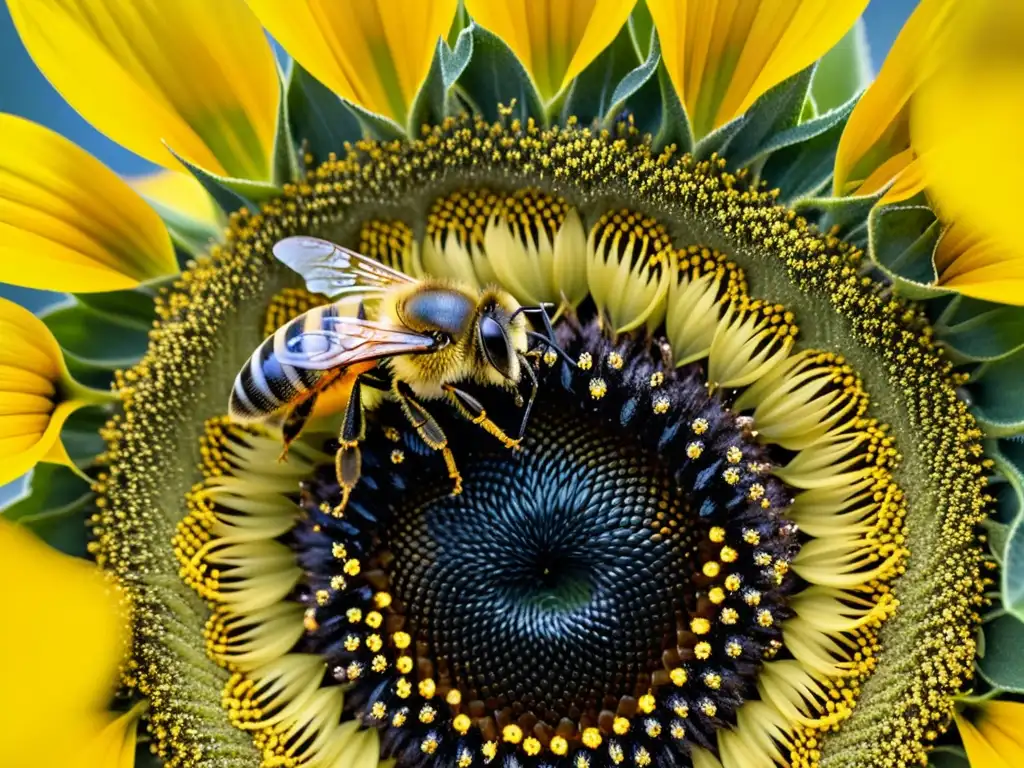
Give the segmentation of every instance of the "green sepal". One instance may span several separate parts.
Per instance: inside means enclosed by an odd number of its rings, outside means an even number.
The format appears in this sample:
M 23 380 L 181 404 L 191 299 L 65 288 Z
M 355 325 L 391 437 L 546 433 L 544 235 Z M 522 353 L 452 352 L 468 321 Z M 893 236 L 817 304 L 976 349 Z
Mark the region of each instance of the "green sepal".
M 698 142 L 695 152 L 697 157 L 703 158 L 715 153 L 726 156 L 733 167 L 745 167 L 766 152 L 764 148 L 772 137 L 798 125 L 803 113 L 815 67 L 811 65 L 767 91 L 741 116 L 713 131 Z
M 671 144 L 675 144 L 680 153 L 688 153 L 694 151 L 694 134 L 684 104 L 680 101 L 665 64 L 660 55 L 660 43 L 655 35 L 650 55 L 657 54 L 659 62 L 657 69 L 657 75 L 662 108 L 660 126 L 652 144 L 656 152 Z
M 934 749 L 929 755 L 928 768 L 971 768 L 970 764 L 962 747 L 942 746 Z
M 414 138 L 419 135 L 421 127 L 425 125 L 439 125 L 452 111 L 450 103 L 452 89 L 470 62 L 473 52 L 473 34 L 466 28 L 459 33 L 454 48 L 450 48 L 445 39 L 439 39 L 431 63 L 430 70 L 411 104 L 407 127 L 409 135 Z
M 651 48 L 654 35 L 654 22 L 649 9 L 645 0 L 638 0 L 631 13 L 628 24 L 639 58 L 647 59 Z
M 996 361 L 1024 350 L 1024 307 L 1002 305 L 956 294 L 952 297 L 949 305 L 934 325 L 938 338 L 949 348 L 952 358 L 958 363 Z
M 545 114 L 544 104 L 526 69 L 505 42 L 495 35 L 474 22 L 461 34 L 470 34 L 472 43 L 472 58 L 457 81 L 459 95 L 467 101 L 473 110 L 489 121 L 502 121 L 509 118 L 499 112 L 499 104 L 511 110 L 510 118 L 525 121 L 532 117 L 540 124 L 544 124 Z
M 628 25 L 623 25 L 617 36 L 608 47 L 575 78 L 558 101 L 558 122 L 565 124 L 570 116 L 576 116 L 582 125 L 586 125 L 595 120 L 599 122 L 614 121 L 621 112 L 624 99 L 635 90 L 628 82 L 625 88 L 619 88 L 628 77 L 637 78 L 634 74 L 643 62 L 638 58 L 636 48 Z
M 839 140 L 859 97 L 855 97 L 841 107 L 811 119 L 772 138 L 765 150 L 769 153 L 760 170 L 760 177 L 780 191 L 780 201 L 789 204 L 796 200 L 820 194 L 832 179 Z
M 105 451 L 105 442 L 100 435 L 100 431 L 109 419 L 111 414 L 107 408 L 99 406 L 86 406 L 69 415 L 61 431 L 61 440 L 70 458 L 79 468 L 84 469 L 93 465 L 97 456 Z
M 362 138 L 362 126 L 353 113 L 341 99 L 300 65 L 297 61 L 293 60 L 287 76 L 286 95 L 292 140 L 296 146 L 302 147 L 312 155 L 317 164 L 327 160 L 330 152 L 341 153 L 346 142 L 354 142 Z
M 635 125 L 641 133 L 655 135 L 661 130 L 663 108 L 661 88 L 657 74 L 661 58 L 657 36 L 652 30 L 648 32 L 649 42 L 646 48 L 648 55 L 633 69 L 624 75 L 616 85 L 610 100 L 610 105 L 606 113 L 604 127 L 610 129 L 617 120 L 625 113 L 631 114 Z M 636 36 L 642 33 L 633 28 L 631 19 L 629 27 L 635 50 L 639 50 L 636 44 Z
M 984 623 L 982 627 L 984 653 L 979 652 L 977 667 L 980 674 L 989 684 L 1001 690 L 1019 694 L 1024 693 L 1024 656 L 1020 651 L 1024 644 L 1024 624 L 1016 617 L 1007 613 L 999 612 Z
M 988 437 L 1008 437 L 1024 433 L 1024 389 L 1020 386 L 1024 378 L 1024 353 L 1004 357 L 981 365 L 971 374 L 970 391 L 974 401 L 974 414 Z M 1024 570 L 1022 570 L 1022 590 L 1024 590 Z
M 926 299 L 948 294 L 950 290 L 936 286 L 938 276 L 932 257 L 941 233 L 941 226 L 931 209 L 926 206 L 899 203 L 892 205 L 880 205 L 872 209 L 868 219 L 868 257 L 890 280 L 898 293 L 912 299 Z
M 1002 551 L 1000 591 L 1004 610 L 1019 620 L 1024 620 L 1024 443 L 1004 440 L 996 444 L 992 442 L 986 445 L 986 455 L 992 457 L 999 474 L 994 477 L 993 490 L 997 496 L 998 504 L 995 521 L 1009 525 Z
M 34 468 L 28 482 L 28 493 L 0 512 L 5 519 L 22 525 L 32 531 L 50 545 L 67 554 L 85 558 L 87 552 L 87 531 L 86 522 L 92 510 L 91 504 L 93 494 L 88 484 L 66 466 L 54 464 L 42 463 Z
M 142 195 L 150 207 L 154 209 L 167 228 L 178 255 L 179 268 L 182 264 L 181 253 L 186 253 L 190 258 L 197 254 L 207 251 L 212 243 L 222 242 L 223 227 L 212 226 L 207 222 L 196 220 L 179 211 L 175 211 L 152 199 Z
M 148 331 L 156 318 L 156 311 L 153 296 L 159 284 L 148 284 L 140 289 L 78 294 L 74 297 L 78 302 L 97 312 L 117 320 L 123 324 L 128 325 L 143 331 Z
M 884 193 L 883 189 L 871 195 L 835 197 L 813 197 L 799 198 L 793 201 L 792 206 L 798 213 L 816 218 L 815 224 L 823 231 L 829 231 L 833 228 L 837 228 L 837 235 L 852 244 L 866 248 L 868 243 L 868 219 L 871 212 Z
M 288 84 L 286 76 L 279 68 L 278 73 L 279 95 L 278 115 L 272 154 L 272 178 L 275 185 L 279 186 L 300 180 L 303 175 L 303 168 L 302 157 L 292 136 L 290 108 L 287 96 Z
M 406 130 L 396 121 L 386 116 L 375 113 L 347 100 L 343 100 L 344 105 L 349 109 L 360 125 L 366 137 L 372 139 L 384 142 L 388 141 L 403 140 L 407 138 Z
M 872 79 L 870 52 L 867 39 L 866 28 L 862 19 L 858 19 L 856 23 L 832 49 L 820 60 L 811 85 L 811 94 L 819 111 L 826 112 L 834 109 L 844 104 L 867 87 Z
M 148 333 L 152 320 L 147 323 L 140 322 L 128 315 L 117 315 L 95 309 L 76 298 L 47 312 L 40 316 L 64 351 L 72 356 L 80 363 L 109 369 L 129 367 L 142 358 L 148 343 Z
M 225 213 L 230 214 L 243 208 L 248 208 L 254 213 L 259 211 L 259 203 L 280 196 L 281 189 L 273 183 L 233 178 L 217 175 L 203 169 L 179 155 L 165 141 L 164 143 L 168 149 L 202 185 Z

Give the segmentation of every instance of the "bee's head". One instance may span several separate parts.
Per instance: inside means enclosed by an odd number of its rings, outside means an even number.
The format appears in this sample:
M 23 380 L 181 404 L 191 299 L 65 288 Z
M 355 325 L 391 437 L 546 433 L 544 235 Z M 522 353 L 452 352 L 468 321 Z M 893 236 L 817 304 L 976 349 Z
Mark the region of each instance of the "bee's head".
M 492 383 L 499 385 L 518 382 L 521 373 L 520 369 L 519 354 L 526 350 L 525 322 L 521 315 L 513 316 L 519 304 L 511 297 L 503 292 L 494 292 L 494 295 L 485 295 L 480 305 L 480 312 L 476 326 L 476 346 L 482 363 L 486 363 L 487 373 L 486 378 Z

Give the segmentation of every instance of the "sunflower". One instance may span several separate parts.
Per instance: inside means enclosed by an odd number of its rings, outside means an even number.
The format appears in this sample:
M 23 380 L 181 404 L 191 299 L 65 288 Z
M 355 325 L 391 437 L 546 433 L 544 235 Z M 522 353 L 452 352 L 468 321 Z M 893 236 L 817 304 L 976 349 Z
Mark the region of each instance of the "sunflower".
M 430 0 L 418 2 L 7 0 L 14 22 L 35 62 L 68 102 L 98 129 L 163 170 L 126 182 L 57 134 L 15 116 L 0 116 L 0 280 L 74 295 L 42 318 L 0 302 L 1 481 L 32 471 L 29 494 L 4 514 L 60 548 L 94 560 L 127 610 L 85 591 L 95 572 L 1 526 L 5 611 L 18 639 L 1 656 L 12 715 L 0 727 L 4 765 L 61 764 L 71 743 L 88 745 L 98 766 L 146 763 L 173 767 L 531 768 L 1010 765 L 1024 755 L 1022 580 L 1024 299 L 1009 170 L 977 159 L 1006 147 L 1006 119 L 1020 114 L 1022 14 L 1000 3 L 922 0 L 870 85 L 859 19 L 867 1 L 750 3 L 702 0 Z M 356 365 L 312 366 L 313 343 L 350 347 L 357 332 L 395 343 Z M 70 663 L 53 635 L 75 618 L 101 631 L 68 644 L 89 654 Z M 119 662 L 116 615 L 128 616 L 132 637 L 112 700 L 108 674 Z M 43 623 L 18 598 L 42 585 L 47 599 Z M 279 70 L 267 33 L 293 57 Z

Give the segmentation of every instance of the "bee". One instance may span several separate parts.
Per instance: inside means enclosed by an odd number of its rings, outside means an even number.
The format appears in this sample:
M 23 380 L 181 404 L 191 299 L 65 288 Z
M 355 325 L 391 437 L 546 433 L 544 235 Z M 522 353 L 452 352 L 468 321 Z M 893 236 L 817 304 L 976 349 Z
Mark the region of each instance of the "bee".
M 424 403 L 444 399 L 460 414 L 512 449 L 518 449 L 539 384 L 528 354 L 528 339 L 533 336 L 559 352 L 545 307 L 522 307 L 509 293 L 492 287 L 479 291 L 457 282 L 431 278 L 419 280 L 330 241 L 299 235 L 279 241 L 272 249 L 276 258 L 305 278 L 308 290 L 334 298 L 335 302 L 317 307 L 281 326 L 257 348 L 237 375 L 229 400 L 229 416 L 241 423 L 267 421 L 283 414 L 284 456 L 314 410 L 318 398 L 327 391 L 342 401 L 344 413 L 334 465 L 343 496 L 335 512 L 340 515 L 361 475 L 360 444 L 366 432 L 361 389 L 367 386 L 386 392 L 398 402 L 407 420 L 427 446 L 442 453 L 456 495 L 462 491 L 462 480 L 444 432 Z M 525 373 L 533 384 L 517 438 L 512 438 L 490 419 L 480 401 L 459 386 L 467 381 L 514 390 L 517 404 L 524 404 L 518 388 Z M 547 336 L 526 329 L 526 313 L 542 314 Z M 355 296 L 359 299 L 359 317 L 345 314 Z

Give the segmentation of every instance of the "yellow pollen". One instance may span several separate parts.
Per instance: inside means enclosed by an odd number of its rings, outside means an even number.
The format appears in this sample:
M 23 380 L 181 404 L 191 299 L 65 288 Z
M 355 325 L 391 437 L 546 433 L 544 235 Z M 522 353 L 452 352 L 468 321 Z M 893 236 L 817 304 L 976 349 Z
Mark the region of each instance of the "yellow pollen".
M 624 735 L 628 733 L 630 729 L 630 723 L 628 719 L 621 717 L 616 717 L 613 722 L 613 731 L 618 735 Z
M 652 374 L 649 381 L 650 388 L 656 388 L 660 387 L 663 383 L 665 378 L 663 373 L 659 371 Z
M 719 555 L 720 561 L 728 563 L 735 562 L 739 554 L 733 548 L 726 546 L 721 549 Z
M 549 348 L 543 355 L 542 360 L 548 367 L 552 367 L 557 362 L 558 358 L 558 354 Z
M 482 753 L 487 760 L 493 760 L 497 752 L 498 745 L 496 741 L 487 741 L 481 748 Z
M 711 625 L 707 618 L 698 617 L 690 621 L 690 628 L 693 633 L 699 635 L 707 634 L 711 630 Z
M 421 751 L 427 754 L 434 754 L 438 746 L 437 740 L 431 737 L 427 737 L 421 744 Z
M 412 685 L 406 678 L 400 678 L 396 685 L 396 691 L 398 696 L 404 699 L 409 697 L 412 693 Z
M 758 612 L 757 617 L 758 624 L 763 627 L 769 627 L 773 625 L 774 619 L 770 611 L 764 609 Z
M 324 589 L 316 590 L 315 597 L 316 601 L 319 606 L 324 606 L 328 603 L 330 599 L 330 595 L 329 591 Z
M 366 638 L 366 646 L 370 651 L 375 653 L 381 650 L 383 646 L 383 640 L 380 635 L 372 634 Z
M 672 722 L 670 729 L 670 733 L 673 738 L 679 740 L 683 739 L 685 735 L 685 729 L 682 723 L 676 722 Z
M 399 728 L 403 726 L 406 722 L 407 718 L 407 714 L 405 710 L 401 710 L 395 714 L 392 718 L 392 725 Z
M 725 578 L 725 587 L 730 591 L 737 591 L 741 585 L 741 580 L 739 576 L 735 574 L 731 574 Z
M 717 605 L 722 603 L 726 598 L 724 590 L 719 587 L 714 587 L 708 591 L 708 596 L 712 603 Z
M 403 650 L 409 647 L 411 643 L 411 637 L 407 632 L 395 632 L 392 639 L 395 647 L 401 650 Z
M 724 480 L 730 485 L 736 485 L 740 479 L 740 475 L 739 471 L 733 468 L 727 468 L 722 475 Z
M 381 626 L 383 618 L 379 612 L 375 611 L 371 611 L 366 615 L 365 623 L 371 628 L 376 629 Z
M 705 685 L 713 690 L 718 690 L 721 685 L 721 677 L 718 673 L 709 672 L 704 674 L 704 681 Z
M 607 392 L 607 385 L 603 378 L 595 378 L 590 380 L 588 387 L 591 395 L 593 399 L 598 400 L 602 398 Z
M 709 578 L 714 578 L 719 575 L 721 568 L 719 563 L 714 561 L 707 561 L 702 567 L 702 573 Z
M 392 599 L 391 594 L 384 592 L 380 592 L 375 595 L 374 600 L 375 606 L 379 609 L 383 609 L 388 607 L 391 605 Z
M 391 452 L 390 457 L 391 462 L 397 465 L 403 463 L 405 457 L 403 451 L 399 449 L 396 449 Z
M 432 679 L 428 678 L 420 681 L 418 687 L 419 692 L 421 696 L 428 699 L 434 696 L 436 692 L 436 684 Z
M 561 736 L 556 735 L 550 740 L 549 748 L 552 753 L 559 756 L 563 756 L 567 754 L 568 748 L 568 743 L 566 739 Z
M 761 567 L 766 567 L 772 564 L 772 556 L 765 552 L 759 552 L 754 554 L 754 560 L 755 564 Z
M 603 741 L 599 729 L 591 727 L 584 730 L 582 737 L 583 744 L 590 749 L 597 749 Z
M 471 718 L 464 714 L 458 714 L 453 720 L 453 727 L 459 734 L 466 734 L 469 730 L 472 724 Z
M 703 418 L 697 418 L 691 424 L 691 428 L 694 433 L 698 435 L 704 434 L 709 428 L 709 424 L 707 420 Z
M 714 543 L 720 543 L 724 542 L 726 536 L 726 532 L 724 528 L 717 526 L 711 528 L 708 535 L 710 540 Z
M 460 704 L 462 700 L 462 696 L 461 692 L 457 689 L 452 688 L 447 694 L 445 699 L 448 704 L 452 706 L 456 706 Z
M 398 442 L 400 439 L 400 434 L 398 430 L 393 427 L 386 427 L 383 431 L 384 436 L 391 442 Z
M 666 413 L 670 407 L 670 401 L 668 397 L 660 396 L 653 401 L 653 409 L 654 413 L 660 415 Z
M 382 702 L 374 702 L 371 712 L 372 717 L 376 719 L 381 720 L 387 715 L 387 706 Z
M 764 496 L 765 490 L 764 486 L 758 483 L 755 483 L 750 486 L 748 493 L 748 498 L 751 500 L 756 501 L 760 499 Z
M 336 575 L 331 578 L 330 583 L 331 588 L 336 591 L 340 591 L 346 588 L 347 583 L 344 577 L 340 575 Z
M 673 706 L 673 711 L 679 718 L 687 718 L 689 713 L 689 706 L 685 701 L 677 700 Z
M 682 686 L 687 682 L 688 676 L 684 668 L 676 668 L 670 671 L 670 678 L 673 684 L 680 688 Z
M 748 590 L 744 592 L 743 598 L 746 604 L 752 606 L 756 606 L 760 604 L 761 594 L 758 590 Z
M 738 613 L 735 609 L 727 607 L 722 610 L 720 616 L 721 622 L 726 625 L 734 625 L 738 619 Z
M 304 612 L 303 623 L 305 630 L 309 632 L 312 632 L 317 630 L 319 626 L 316 617 L 316 613 L 314 608 L 309 608 Z
M 503 740 L 508 743 L 517 744 L 523 739 L 523 733 L 520 727 L 514 724 L 511 724 L 504 727 L 502 734 Z
M 593 365 L 593 359 L 591 353 L 587 352 L 583 352 L 579 357 L 577 363 L 580 370 L 587 371 L 591 369 Z
M 350 608 L 346 613 L 346 617 L 350 623 L 359 623 L 362 619 L 362 611 L 358 608 Z
M 421 710 L 419 716 L 420 721 L 426 724 L 432 723 L 436 717 L 437 711 L 431 705 L 424 705 Z
M 530 737 L 524 740 L 522 746 L 523 750 L 530 756 L 535 756 L 540 753 L 542 746 L 540 742 L 536 738 Z
M 409 674 L 413 668 L 413 659 L 408 656 L 402 656 L 397 659 L 396 667 L 401 674 Z
M 644 694 L 638 701 L 638 707 L 641 712 L 645 714 L 650 714 L 656 707 L 656 700 L 654 696 L 650 694 Z
M 686 454 L 691 459 L 697 459 L 703 454 L 703 443 L 696 441 L 688 444 L 686 448 Z
M 610 368 L 614 370 L 621 370 L 624 364 L 624 360 L 618 352 L 614 352 L 608 353 L 607 362 Z
M 356 559 L 350 559 L 344 564 L 343 569 L 346 574 L 350 576 L 355 576 L 359 574 L 361 569 L 360 562 Z
M 704 641 L 697 643 L 694 647 L 694 655 L 700 660 L 706 660 L 711 657 L 712 649 L 710 643 Z
M 726 455 L 727 461 L 732 464 L 737 464 L 741 462 L 743 457 L 741 449 L 736 446 L 732 446 L 727 450 Z
M 379 673 L 384 672 L 387 668 L 388 663 L 386 657 L 378 654 L 372 659 L 371 666 L 374 672 Z
M 760 535 L 756 530 L 750 529 L 743 530 L 743 538 L 746 543 L 755 546 L 760 543 Z
M 641 747 L 637 749 L 634 758 L 635 764 L 640 768 L 645 768 L 651 764 L 652 760 L 648 751 L 645 748 Z M 659 731 L 660 733 L 660 726 Z
M 661 734 L 662 728 L 660 723 L 656 720 L 652 719 L 648 719 L 645 723 L 645 731 L 649 737 L 656 738 Z
M 362 675 L 363 669 L 362 665 L 357 662 L 351 662 L 346 670 L 346 675 L 349 680 L 356 680 Z
M 715 716 L 717 713 L 717 706 L 709 699 L 703 699 L 700 703 L 701 710 L 706 716 L 711 717 Z
M 351 652 L 358 650 L 361 644 L 361 641 L 359 637 L 354 635 L 348 635 L 344 642 L 344 646 L 346 650 Z
M 332 544 L 332 554 L 334 558 L 339 559 L 345 559 L 347 556 L 347 551 L 344 545 L 336 542 Z
M 741 644 L 735 641 L 731 641 L 726 646 L 726 654 L 733 658 L 739 657 L 742 653 L 742 648 Z

